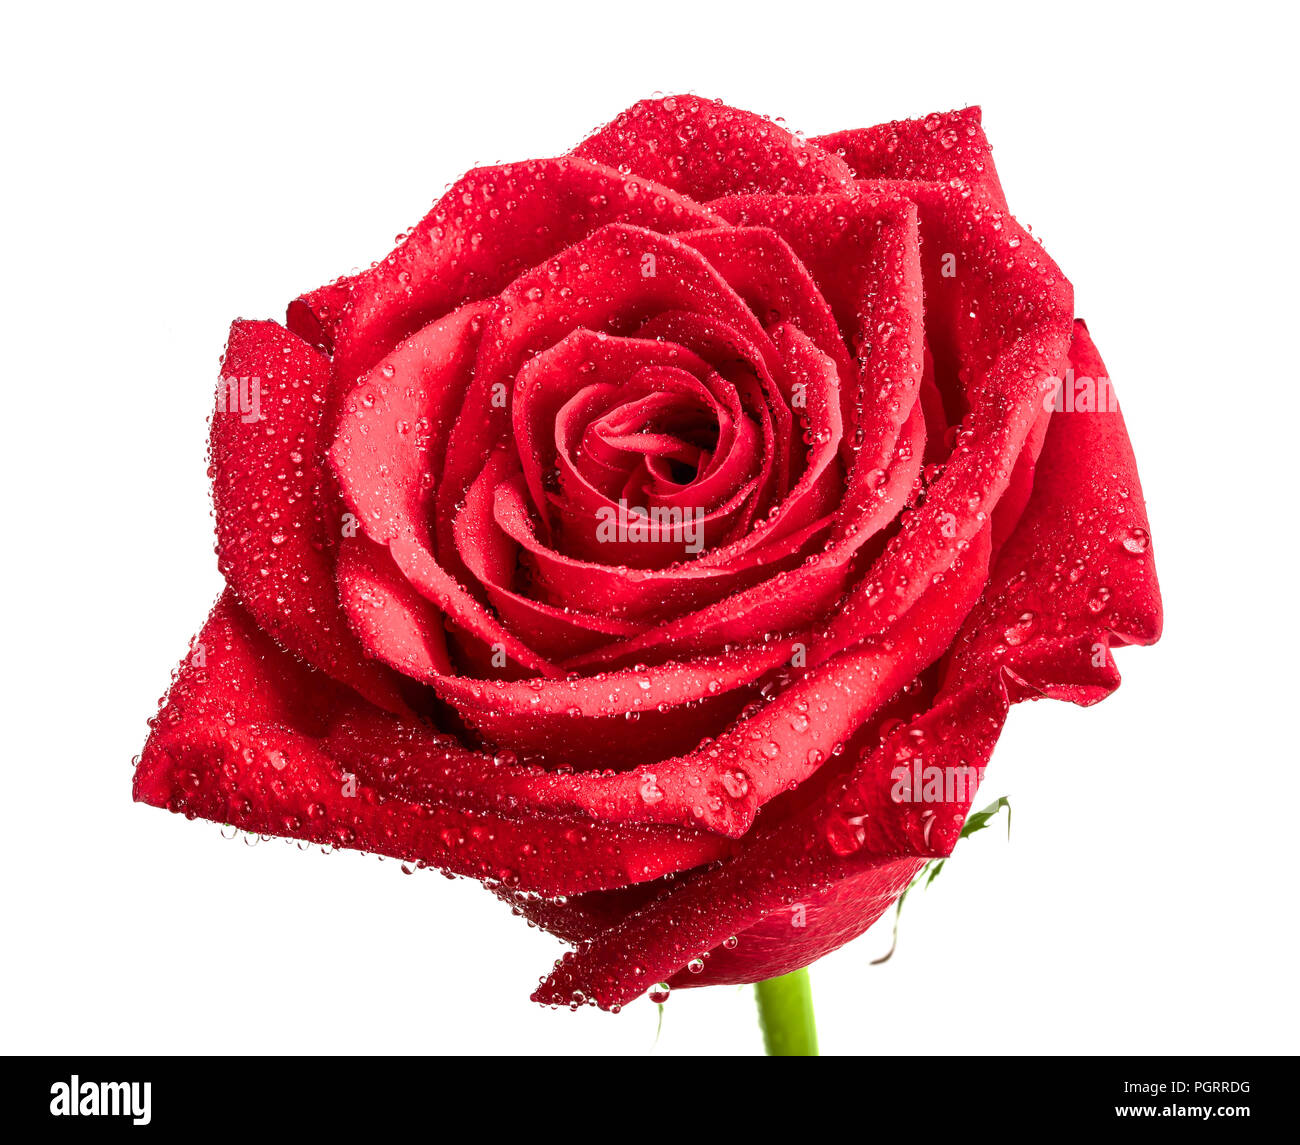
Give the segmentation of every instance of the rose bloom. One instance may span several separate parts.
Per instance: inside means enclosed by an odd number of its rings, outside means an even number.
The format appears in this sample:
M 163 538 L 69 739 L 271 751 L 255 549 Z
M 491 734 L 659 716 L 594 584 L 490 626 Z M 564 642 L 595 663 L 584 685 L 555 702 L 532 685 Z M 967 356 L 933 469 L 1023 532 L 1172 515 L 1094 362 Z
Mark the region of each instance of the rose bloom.
M 137 800 L 251 831 L 378 853 L 478 879 L 520 914 L 575 946 L 533 995 L 541 1003 L 616 1008 L 655 986 L 751 982 L 800 968 L 858 935 L 884 912 L 928 859 L 951 852 L 1011 703 L 1047 696 L 1091 705 L 1118 686 L 1112 647 L 1156 640 L 1162 618 L 1141 487 L 1114 392 L 1060 270 L 1008 212 L 976 108 L 806 140 L 759 116 L 694 96 L 640 102 L 564 157 L 473 170 L 451 188 L 381 263 L 292 301 L 285 323 L 237 320 L 229 336 L 210 441 L 218 552 L 227 587 L 175 677 L 135 772 Z

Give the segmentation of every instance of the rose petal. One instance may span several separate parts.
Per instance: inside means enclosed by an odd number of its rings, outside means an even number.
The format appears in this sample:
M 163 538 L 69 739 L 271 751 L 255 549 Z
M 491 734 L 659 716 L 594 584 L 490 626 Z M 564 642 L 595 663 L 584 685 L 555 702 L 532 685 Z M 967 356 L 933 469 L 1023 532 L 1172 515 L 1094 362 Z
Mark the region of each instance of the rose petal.
M 329 455 L 344 499 L 371 540 L 388 547 L 393 560 L 410 583 L 449 617 L 486 644 L 498 644 L 507 656 L 533 671 L 547 671 L 549 665 L 508 630 L 436 558 L 427 541 L 426 503 L 431 491 L 428 475 L 434 471 L 433 459 L 442 455 L 457 404 L 468 385 L 484 308 L 474 303 L 421 330 L 376 366 L 347 399 Z
M 659 310 L 685 308 L 729 324 L 768 356 L 776 356 L 767 335 L 742 300 L 697 251 L 672 238 L 626 224 L 612 224 L 571 247 L 547 264 L 520 277 L 496 298 L 472 378 L 449 442 L 443 474 L 436 498 L 439 554 L 450 554 L 455 505 L 462 501 L 488 452 L 509 431 L 516 376 L 529 355 L 555 344 L 579 325 L 609 332 Z M 655 259 L 656 274 L 647 278 L 641 271 L 646 257 Z
M 356 279 L 351 301 L 336 333 L 336 400 L 340 401 L 356 381 L 404 338 L 463 304 L 491 297 L 523 271 L 541 263 L 610 222 L 625 222 L 668 233 L 711 225 L 715 221 L 708 211 L 668 188 L 630 179 L 613 169 L 578 158 L 569 157 L 475 169 L 456 183 L 386 259 Z
M 640 101 L 575 148 L 574 155 L 632 172 L 702 201 L 740 192 L 761 191 L 810 194 L 850 186 L 853 174 L 842 160 L 760 116 L 690 94 Z
M 845 159 L 859 179 L 907 180 L 949 182 L 956 178 L 979 192 L 980 196 L 1003 211 L 1007 210 L 989 146 L 982 128 L 980 107 L 969 107 L 958 111 L 932 114 L 921 119 L 896 121 L 864 129 L 850 130 L 815 138 L 813 142 L 820 148 Z
M 218 604 L 195 645 L 204 650 L 203 664 L 183 663 L 136 769 L 135 799 L 187 815 L 231 824 L 256 834 L 271 834 L 370 851 L 547 894 L 567 894 L 646 881 L 720 857 L 727 847 L 695 832 L 606 827 L 582 819 L 510 818 L 491 813 L 461 811 L 408 795 L 371 762 L 369 775 L 349 771 L 328 749 L 339 752 L 340 725 L 349 725 L 354 711 L 366 715 L 338 684 L 278 650 L 227 593 Z M 367 754 L 354 732 L 345 737 L 352 765 Z M 391 726 L 380 739 L 390 753 L 404 736 Z
M 211 435 L 211 456 L 219 567 L 235 594 L 263 627 L 287 648 L 392 712 L 408 711 L 395 680 L 385 667 L 371 661 L 349 629 L 339 605 L 334 579 L 335 550 L 343 521 L 338 502 L 322 464 L 321 411 L 329 376 L 329 362 L 296 336 L 274 323 L 237 321 L 232 327 Z M 230 401 L 231 394 L 248 395 L 248 402 Z
M 335 329 L 351 296 L 354 279 L 344 278 L 303 295 L 288 304 L 286 316 L 286 327 L 313 347 L 328 355 L 333 353 Z

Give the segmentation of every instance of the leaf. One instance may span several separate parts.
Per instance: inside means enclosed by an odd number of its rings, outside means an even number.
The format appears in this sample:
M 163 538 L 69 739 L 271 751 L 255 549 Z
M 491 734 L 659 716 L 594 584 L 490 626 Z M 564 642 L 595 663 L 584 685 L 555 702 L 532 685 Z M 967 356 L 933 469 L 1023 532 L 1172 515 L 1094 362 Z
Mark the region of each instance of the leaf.
M 1011 808 L 1008 797 L 1002 796 L 981 810 L 970 814 L 960 833 L 960 838 L 965 838 L 987 827 L 992 819 L 1004 808 L 1007 810 L 1007 837 L 1010 838 L 1011 820 Z
M 934 869 L 925 885 L 937 874 L 937 869 L 942 866 L 943 860 L 929 862 L 921 868 L 908 885 L 901 893 L 897 902 L 893 927 L 891 945 L 887 952 L 879 958 L 872 961 L 870 965 L 878 965 L 888 961 L 894 953 L 897 945 L 898 929 L 902 908 L 908 894 L 922 879 L 928 870 Z
M 897 947 L 898 929 L 903 905 L 909 892 L 920 883 L 924 889 L 929 887 L 944 867 L 947 859 L 937 859 L 926 863 L 899 896 L 896 907 L 890 947 L 884 955 L 871 961 L 870 965 L 879 965 L 888 961 L 893 955 Z M 986 807 L 970 814 L 959 835 L 959 839 L 964 839 L 987 827 L 991 821 L 1004 807 L 1007 812 L 1008 840 L 1010 836 L 1011 806 L 1008 797 L 1002 796 Z

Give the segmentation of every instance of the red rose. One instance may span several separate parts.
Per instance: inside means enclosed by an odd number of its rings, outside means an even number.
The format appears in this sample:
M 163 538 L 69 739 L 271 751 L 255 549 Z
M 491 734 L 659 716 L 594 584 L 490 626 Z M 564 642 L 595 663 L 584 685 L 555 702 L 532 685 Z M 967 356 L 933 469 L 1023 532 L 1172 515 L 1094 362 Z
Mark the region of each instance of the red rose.
M 228 585 L 171 687 L 135 773 L 136 799 L 249 830 L 394 855 L 480 879 L 521 913 L 577 946 L 534 995 L 538 1002 L 619 1006 L 664 979 L 681 986 L 754 981 L 799 968 L 856 936 L 883 912 L 927 858 L 950 852 L 1011 702 L 1047 695 L 1090 705 L 1119 684 L 1110 647 L 1156 639 L 1161 614 L 1140 483 L 1114 395 L 1061 272 L 1007 211 L 976 108 L 805 141 L 763 118 L 693 96 L 641 102 L 565 157 L 476 170 L 459 181 L 381 264 L 292 302 L 286 323 L 236 321 L 224 360 L 211 448 L 220 566 Z

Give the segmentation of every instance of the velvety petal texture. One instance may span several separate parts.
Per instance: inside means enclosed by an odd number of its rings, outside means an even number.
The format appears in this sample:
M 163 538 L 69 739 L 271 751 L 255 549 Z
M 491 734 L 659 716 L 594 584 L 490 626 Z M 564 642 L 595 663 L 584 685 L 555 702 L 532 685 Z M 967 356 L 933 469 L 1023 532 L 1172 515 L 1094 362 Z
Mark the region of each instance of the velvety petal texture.
M 515 911 L 574 946 L 533 995 L 545 1005 L 620 1007 L 653 987 L 758 981 L 806 965 L 861 933 L 888 908 L 926 860 L 952 851 L 1011 705 L 1046 696 L 1091 705 L 1118 686 L 1113 648 L 1158 639 L 1162 613 L 1143 494 L 1114 389 L 1059 269 L 1008 212 L 976 108 L 808 139 L 767 118 L 693 95 L 639 102 L 565 156 L 474 170 L 453 186 L 382 262 L 292 300 L 284 322 L 236 321 L 222 365 L 210 442 L 218 559 L 227 587 L 172 681 L 135 773 L 137 800 L 254 832 L 370 851 L 480 880 Z

